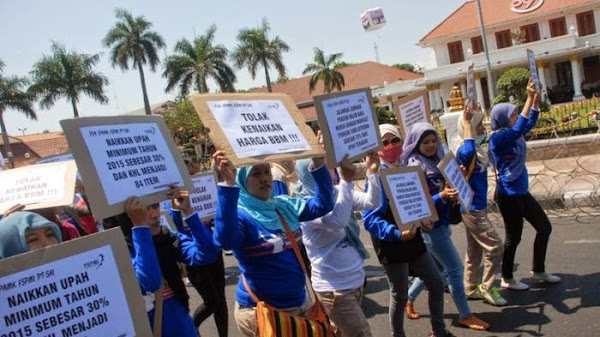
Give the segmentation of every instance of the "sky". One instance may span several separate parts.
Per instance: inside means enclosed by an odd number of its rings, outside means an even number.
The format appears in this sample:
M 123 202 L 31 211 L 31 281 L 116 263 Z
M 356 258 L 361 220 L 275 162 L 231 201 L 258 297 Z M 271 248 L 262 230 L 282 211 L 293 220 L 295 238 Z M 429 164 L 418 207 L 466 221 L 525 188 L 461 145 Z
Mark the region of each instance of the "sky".
M 291 48 L 283 57 L 289 78 L 301 77 L 304 67 L 312 61 L 314 47 L 322 48 L 326 54 L 342 52 L 344 61 L 357 63 L 376 60 L 373 45 L 377 44 L 380 62 L 384 64 L 411 63 L 428 68 L 435 65 L 432 50 L 417 46 L 418 41 L 467 0 L 438 0 L 416 1 L 382 0 L 256 0 L 252 1 L 232 0 L 209 1 L 203 0 L 189 1 L 179 0 L 159 1 L 151 0 L 103 1 L 79 0 L 23 0 L 19 1 L 3 1 L 0 17 L 0 59 L 5 63 L 4 76 L 28 76 L 33 65 L 45 54 L 49 54 L 51 41 L 59 42 L 69 50 L 90 54 L 101 53 L 101 59 L 95 70 L 106 76 L 111 83 L 104 89 L 110 103 L 102 105 L 83 95 L 78 106 L 80 117 L 117 115 L 144 108 L 139 75 L 135 70 L 124 71 L 111 66 L 108 49 L 100 42 L 115 22 L 115 8 L 123 8 L 152 22 L 154 28 L 165 40 L 167 47 L 159 52 L 161 59 L 173 53 L 173 45 L 182 38 L 190 40 L 203 33 L 212 23 L 217 26 L 216 43 L 222 44 L 231 51 L 236 45 L 238 29 L 258 26 L 264 16 L 269 20 L 271 27 L 270 37 L 280 36 Z M 42 109 L 36 104 L 37 121 L 31 121 L 18 111 L 6 110 L 3 114 L 9 135 L 19 135 L 61 130 L 59 121 L 73 116 L 71 105 L 64 99 L 59 99 L 51 109 Z M 166 79 L 162 77 L 162 63 L 155 73 L 145 69 L 150 105 L 175 98 L 177 92 L 165 93 Z M 381 7 L 386 17 L 387 25 L 374 32 L 364 32 L 359 19 L 361 12 L 373 7 Z M 244 89 L 265 85 L 264 72 L 261 68 L 254 80 L 245 69 L 236 70 L 237 79 L 236 89 Z

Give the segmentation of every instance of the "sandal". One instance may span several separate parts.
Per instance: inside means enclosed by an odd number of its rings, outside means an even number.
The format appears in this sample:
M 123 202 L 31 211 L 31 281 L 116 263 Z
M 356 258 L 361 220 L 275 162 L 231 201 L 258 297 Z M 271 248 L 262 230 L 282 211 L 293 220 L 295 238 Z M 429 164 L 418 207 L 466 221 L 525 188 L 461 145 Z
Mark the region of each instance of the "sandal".
M 459 319 L 458 323 L 463 326 L 475 330 L 485 330 L 489 329 L 490 325 L 486 322 L 480 319 L 474 315 L 472 315 L 468 317 L 463 319 Z
M 409 319 L 418 319 L 422 316 L 421 315 L 420 313 L 415 311 L 413 303 L 411 301 L 407 301 L 405 308 L 406 314 Z

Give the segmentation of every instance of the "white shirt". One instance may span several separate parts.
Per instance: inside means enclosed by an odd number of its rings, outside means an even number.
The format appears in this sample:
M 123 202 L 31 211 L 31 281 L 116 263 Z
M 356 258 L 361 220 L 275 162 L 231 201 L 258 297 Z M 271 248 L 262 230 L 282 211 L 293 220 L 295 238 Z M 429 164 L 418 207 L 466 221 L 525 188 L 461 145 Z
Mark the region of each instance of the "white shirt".
M 365 273 L 363 267 L 363 260 L 356 249 L 347 242 L 345 228 L 349 222 L 352 212 L 375 208 L 380 205 L 381 199 L 379 188 L 379 175 L 366 175 L 369 186 L 368 193 L 354 191 L 354 184 L 343 180 L 336 187 L 338 194 L 336 202 L 332 211 L 323 217 L 310 221 L 302 223 L 303 242 L 311 262 L 312 270 L 311 280 L 314 290 L 318 292 L 353 289 L 360 287 L 364 281 Z

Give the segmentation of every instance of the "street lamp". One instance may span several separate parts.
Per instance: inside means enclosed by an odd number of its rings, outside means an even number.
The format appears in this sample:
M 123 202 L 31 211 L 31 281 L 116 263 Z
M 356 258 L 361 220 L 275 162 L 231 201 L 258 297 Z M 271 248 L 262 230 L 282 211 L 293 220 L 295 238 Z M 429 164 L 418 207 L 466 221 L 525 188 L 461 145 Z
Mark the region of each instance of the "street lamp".
M 488 86 L 488 92 L 490 103 L 494 100 L 495 95 L 494 94 L 494 88 L 495 84 L 492 77 L 492 73 L 490 59 L 488 50 L 489 50 L 487 42 L 486 32 L 483 19 L 483 15 L 481 7 L 481 1 L 477 0 L 477 4 L 480 24 L 480 27 L 486 60 L 487 79 L 488 83 L 487 88 Z
M 21 134 L 24 135 L 26 130 L 28 129 L 25 127 L 23 128 L 18 128 L 19 131 L 23 133 Z

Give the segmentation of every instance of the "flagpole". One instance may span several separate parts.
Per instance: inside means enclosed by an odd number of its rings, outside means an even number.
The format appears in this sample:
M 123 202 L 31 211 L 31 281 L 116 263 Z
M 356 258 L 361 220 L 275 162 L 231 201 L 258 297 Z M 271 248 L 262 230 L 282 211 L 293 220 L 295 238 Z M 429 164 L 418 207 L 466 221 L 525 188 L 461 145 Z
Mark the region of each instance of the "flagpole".
M 495 83 L 492 76 L 492 72 L 488 49 L 487 39 L 486 32 L 483 19 L 483 15 L 481 5 L 481 0 L 477 0 L 477 4 L 479 16 L 481 34 L 483 43 L 486 60 L 487 76 L 487 84 L 490 106 L 495 97 L 494 90 Z

